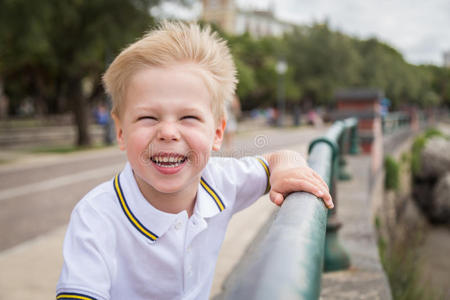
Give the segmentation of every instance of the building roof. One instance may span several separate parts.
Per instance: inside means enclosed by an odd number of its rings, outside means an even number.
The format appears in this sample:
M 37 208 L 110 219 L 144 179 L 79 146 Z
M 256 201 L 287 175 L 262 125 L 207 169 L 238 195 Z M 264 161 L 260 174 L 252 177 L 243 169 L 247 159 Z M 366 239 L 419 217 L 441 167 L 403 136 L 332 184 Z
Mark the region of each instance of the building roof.
M 334 97 L 338 100 L 357 100 L 376 99 L 380 99 L 384 97 L 384 93 L 381 89 L 371 88 L 356 88 L 352 89 L 343 89 L 336 91 Z

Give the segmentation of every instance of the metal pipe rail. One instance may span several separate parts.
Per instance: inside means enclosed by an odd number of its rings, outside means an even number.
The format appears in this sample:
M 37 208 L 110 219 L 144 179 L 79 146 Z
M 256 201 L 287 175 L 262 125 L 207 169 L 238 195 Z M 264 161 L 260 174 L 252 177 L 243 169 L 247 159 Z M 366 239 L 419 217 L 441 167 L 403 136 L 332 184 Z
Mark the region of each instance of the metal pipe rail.
M 289 195 L 283 203 L 267 233 L 252 252 L 250 257 L 244 264 L 230 286 L 224 292 L 224 299 L 232 300 L 297 299 L 318 299 L 320 295 L 320 285 L 324 264 L 327 223 L 327 210 L 322 200 L 309 193 L 297 192 Z M 338 121 L 329 129 L 324 137 L 311 142 L 308 164 L 333 188 L 333 178 L 339 151 L 338 141 L 345 129 L 355 129 L 357 122 L 353 121 L 345 122 Z
M 289 194 L 278 213 L 269 230 L 251 258 L 246 263 L 246 267 L 239 275 L 239 279 L 230 289 L 226 290 L 224 299 L 244 299 L 248 300 L 255 299 L 318 299 L 320 292 L 320 283 L 323 264 L 327 211 L 322 201 L 311 194 L 302 192 Z M 324 178 L 330 177 L 332 151 L 325 143 L 317 146 L 310 155 L 309 162 L 310 166 Z

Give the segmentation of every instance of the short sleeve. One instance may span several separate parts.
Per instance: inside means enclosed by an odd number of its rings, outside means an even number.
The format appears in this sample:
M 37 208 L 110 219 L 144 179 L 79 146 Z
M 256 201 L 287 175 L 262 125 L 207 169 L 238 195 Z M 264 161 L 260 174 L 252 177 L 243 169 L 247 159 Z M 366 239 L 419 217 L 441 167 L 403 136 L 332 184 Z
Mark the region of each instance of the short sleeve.
M 57 299 L 109 299 L 109 293 L 111 286 L 111 261 L 108 254 L 108 248 L 112 249 L 113 245 L 107 245 L 113 243 L 112 239 L 106 237 L 107 228 L 107 224 L 101 216 L 93 209 L 85 205 L 81 208 L 77 207 L 72 214 L 64 242 L 63 249 L 64 263 L 57 287 Z
M 269 182 L 270 173 L 267 161 L 262 157 L 244 157 L 239 159 L 231 158 L 217 158 L 214 164 L 216 168 L 216 173 L 218 168 L 217 164 L 220 164 L 221 175 L 224 179 L 222 186 L 223 194 L 234 198 L 233 205 L 233 214 L 251 205 L 259 198 L 270 189 Z

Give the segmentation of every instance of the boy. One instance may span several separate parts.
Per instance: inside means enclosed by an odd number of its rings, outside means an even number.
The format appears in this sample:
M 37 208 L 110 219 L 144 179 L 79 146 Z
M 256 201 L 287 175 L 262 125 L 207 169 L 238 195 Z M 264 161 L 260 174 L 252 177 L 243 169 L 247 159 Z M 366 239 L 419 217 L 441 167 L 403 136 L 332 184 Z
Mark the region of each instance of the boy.
M 201 30 L 196 24 L 165 23 L 124 50 L 111 64 L 104 76 L 105 89 L 113 98 L 112 116 L 115 120 L 117 139 L 120 149 L 126 152 L 128 162 L 123 171 L 111 181 L 102 184 L 91 191 L 78 203 L 73 212 L 64 243 L 64 264 L 57 288 L 57 299 L 207 299 L 213 278 L 216 260 L 229 220 L 234 213 L 250 205 L 264 193 L 270 190 L 270 199 L 279 206 L 289 192 L 303 190 L 323 198 L 328 208 L 333 205 L 325 183 L 305 162 L 299 154 L 287 151 L 240 159 L 226 158 L 210 158 L 211 150 L 216 151 L 220 148 L 226 124 L 224 102 L 232 97 L 236 82 L 234 65 L 226 44 L 208 29 Z

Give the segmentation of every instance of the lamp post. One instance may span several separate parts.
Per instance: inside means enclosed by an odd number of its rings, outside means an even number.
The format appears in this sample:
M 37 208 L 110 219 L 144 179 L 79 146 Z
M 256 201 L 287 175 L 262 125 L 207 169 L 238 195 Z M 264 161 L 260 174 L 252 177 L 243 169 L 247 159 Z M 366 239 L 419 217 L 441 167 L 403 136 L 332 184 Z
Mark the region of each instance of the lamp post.
M 285 98 L 284 79 L 284 75 L 286 72 L 288 67 L 286 61 L 282 59 L 279 59 L 276 65 L 276 71 L 278 75 L 277 101 L 278 112 L 278 116 L 277 125 L 281 127 L 284 123 L 285 105 Z

